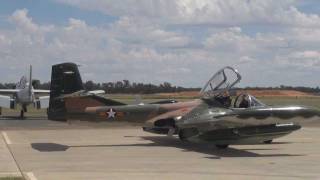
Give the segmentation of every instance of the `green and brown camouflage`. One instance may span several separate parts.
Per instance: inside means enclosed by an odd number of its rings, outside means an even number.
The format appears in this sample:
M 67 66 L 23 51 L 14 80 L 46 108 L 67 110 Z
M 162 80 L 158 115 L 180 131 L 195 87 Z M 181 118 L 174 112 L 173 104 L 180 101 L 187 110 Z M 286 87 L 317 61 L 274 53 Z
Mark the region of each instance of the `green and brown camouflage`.
M 137 104 L 127 105 L 95 94 L 89 93 L 83 89 L 81 78 L 77 66 L 72 63 L 65 63 L 56 65 L 52 67 L 52 95 L 50 99 L 50 107 L 48 111 L 48 118 L 54 120 L 78 120 L 94 122 L 112 121 L 143 122 L 143 130 L 157 134 L 178 135 L 181 140 L 211 143 L 221 148 L 225 148 L 230 144 L 252 144 L 264 142 L 269 143 L 275 138 L 281 137 L 301 128 L 304 123 L 319 121 L 320 117 L 320 111 L 313 108 L 301 106 L 267 106 L 249 94 L 243 93 L 233 96 L 232 88 L 241 80 L 241 76 L 235 68 L 226 67 L 217 72 L 208 82 L 201 91 L 201 98 L 186 102 L 165 101 L 157 103 L 145 104 Z

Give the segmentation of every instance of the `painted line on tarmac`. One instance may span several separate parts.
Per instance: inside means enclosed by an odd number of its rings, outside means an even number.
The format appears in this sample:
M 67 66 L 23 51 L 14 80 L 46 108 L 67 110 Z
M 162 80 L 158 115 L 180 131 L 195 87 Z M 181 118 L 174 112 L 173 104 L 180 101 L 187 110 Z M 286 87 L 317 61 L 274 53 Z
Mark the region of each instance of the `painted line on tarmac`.
M 3 137 L 6 143 L 6 144 L 11 145 L 12 143 L 9 137 L 6 132 L 3 131 L 2 134 Z
M 37 180 L 37 179 L 34 174 L 33 172 L 27 172 L 26 175 L 28 178 L 28 180 Z
M 9 145 L 11 144 L 11 142 L 6 132 L 2 131 L 1 133 L 4 139 L 5 143 L 6 146 L 11 155 L 11 156 L 13 159 L 15 163 L 17 168 L 18 168 L 20 176 L 23 176 L 21 169 L 21 168 L 18 163 L 12 151 L 12 150 Z

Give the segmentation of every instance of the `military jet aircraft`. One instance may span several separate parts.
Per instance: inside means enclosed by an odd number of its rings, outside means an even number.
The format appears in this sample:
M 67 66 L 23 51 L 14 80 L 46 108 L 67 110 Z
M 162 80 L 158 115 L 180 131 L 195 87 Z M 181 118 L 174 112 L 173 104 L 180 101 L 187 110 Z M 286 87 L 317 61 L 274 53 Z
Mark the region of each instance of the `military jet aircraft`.
M 48 114 L 49 119 L 56 120 L 82 120 L 94 122 L 109 121 L 119 121 L 140 122 L 144 123 L 143 130 L 152 133 L 172 135 L 177 135 L 181 140 L 186 141 L 201 142 L 213 144 L 220 148 L 226 148 L 230 145 L 241 144 L 271 143 L 273 139 L 281 137 L 301 128 L 302 124 L 320 119 L 320 113 L 317 109 L 301 106 L 268 106 L 261 102 L 253 96 L 246 93 L 242 93 L 235 96 L 231 96 L 233 89 L 241 80 L 241 76 L 237 70 L 231 67 L 225 67 L 218 71 L 206 84 L 200 92 L 201 98 L 186 102 L 178 102 L 172 101 L 158 102 L 150 104 L 140 104 L 128 105 L 100 96 L 87 93 L 83 91 L 81 78 L 76 65 L 72 63 L 65 63 L 56 65 L 52 67 L 52 78 L 50 104 Z
M 33 104 L 36 109 L 47 109 L 49 105 L 49 97 L 48 95 L 50 91 L 49 90 L 35 89 L 33 88 L 32 81 L 32 67 L 30 64 L 30 71 L 29 80 L 27 80 L 26 76 L 22 76 L 20 80 L 16 85 L 15 89 L 0 89 L 0 115 L 1 113 L 1 109 L 2 107 L 6 108 L 15 109 L 17 108 L 17 104 L 21 105 L 20 117 L 24 119 L 24 113 L 27 112 L 27 106 L 31 104 Z M 44 95 L 40 96 L 38 95 L 40 94 L 45 94 L 45 97 Z

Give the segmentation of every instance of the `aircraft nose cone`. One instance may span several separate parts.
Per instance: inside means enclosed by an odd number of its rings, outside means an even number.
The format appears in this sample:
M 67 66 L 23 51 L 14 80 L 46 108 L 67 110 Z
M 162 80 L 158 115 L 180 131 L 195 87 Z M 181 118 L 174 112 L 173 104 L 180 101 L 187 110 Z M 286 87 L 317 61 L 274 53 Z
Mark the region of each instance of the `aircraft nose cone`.
M 309 113 L 316 117 L 316 118 L 320 123 L 320 109 L 318 108 L 309 108 Z
M 277 121 L 277 123 L 289 122 L 296 123 L 303 125 L 312 123 L 316 122 L 320 124 L 320 110 L 312 107 L 300 106 L 279 106 L 277 107 L 272 107 L 269 109 L 272 117 Z
M 320 125 L 320 109 L 319 109 L 312 107 L 297 107 L 297 109 L 292 111 L 292 114 L 300 119 L 300 123 L 302 124 L 311 123 L 319 123 Z
M 305 115 L 307 117 L 311 117 L 315 116 L 319 118 L 320 116 L 320 110 L 316 108 L 310 107 L 303 107 L 301 113 L 302 111 L 302 115 Z

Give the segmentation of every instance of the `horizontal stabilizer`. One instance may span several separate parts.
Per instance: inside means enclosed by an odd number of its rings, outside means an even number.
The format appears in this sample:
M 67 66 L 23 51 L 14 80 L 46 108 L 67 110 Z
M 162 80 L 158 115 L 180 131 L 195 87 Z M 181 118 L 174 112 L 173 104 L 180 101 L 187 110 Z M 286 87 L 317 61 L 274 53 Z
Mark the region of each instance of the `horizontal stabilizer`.
M 95 90 L 91 91 L 88 91 L 89 94 L 105 94 L 105 91 L 103 90 Z

